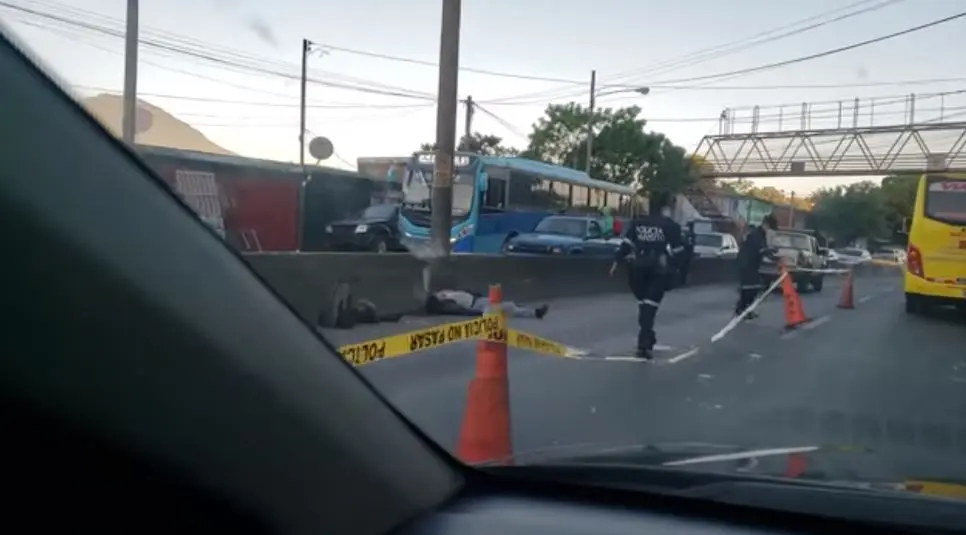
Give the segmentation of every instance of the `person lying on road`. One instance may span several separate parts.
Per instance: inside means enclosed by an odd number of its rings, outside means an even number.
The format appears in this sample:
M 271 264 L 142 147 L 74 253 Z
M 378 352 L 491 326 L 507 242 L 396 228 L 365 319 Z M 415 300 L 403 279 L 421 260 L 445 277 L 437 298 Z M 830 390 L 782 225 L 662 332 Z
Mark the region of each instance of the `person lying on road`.
M 441 290 L 427 296 L 426 313 L 436 315 L 480 316 L 487 312 L 489 306 L 488 299 L 479 293 L 455 290 Z M 529 307 L 518 305 L 511 301 L 502 301 L 502 307 L 509 316 L 521 318 L 534 318 L 542 319 L 547 313 L 549 306 L 545 304 L 538 307 Z

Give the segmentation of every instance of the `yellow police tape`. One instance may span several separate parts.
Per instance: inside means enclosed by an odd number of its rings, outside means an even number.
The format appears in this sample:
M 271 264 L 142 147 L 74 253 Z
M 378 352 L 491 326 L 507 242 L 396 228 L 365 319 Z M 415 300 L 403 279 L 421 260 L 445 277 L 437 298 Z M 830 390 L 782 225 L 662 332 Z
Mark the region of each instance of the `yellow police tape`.
M 572 351 L 566 346 L 547 339 L 523 332 L 506 328 L 505 318 L 498 314 L 491 314 L 467 321 L 444 324 L 418 330 L 352 344 L 344 345 L 339 348 L 340 353 L 351 365 L 360 366 L 382 360 L 394 358 L 463 341 L 484 339 L 495 341 L 505 341 L 509 346 L 553 356 L 572 358 Z
M 568 358 L 577 358 L 573 350 L 567 346 L 539 336 L 512 329 L 507 329 L 506 342 L 508 346 L 527 350 L 547 355 Z

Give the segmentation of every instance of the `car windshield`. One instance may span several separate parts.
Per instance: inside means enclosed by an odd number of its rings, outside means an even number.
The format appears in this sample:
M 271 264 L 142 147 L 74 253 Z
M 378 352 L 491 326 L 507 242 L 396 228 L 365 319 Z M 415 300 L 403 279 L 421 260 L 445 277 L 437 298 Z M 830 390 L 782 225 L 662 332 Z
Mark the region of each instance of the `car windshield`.
M 810 250 L 810 238 L 805 235 L 792 233 L 776 232 L 774 235 L 774 244 L 776 247 L 797 249 L 802 250 Z
M 534 230 L 535 233 L 567 235 L 577 237 L 582 237 L 586 235 L 588 226 L 587 220 L 578 218 L 571 218 L 549 217 L 537 224 Z
M 396 212 L 397 208 L 398 208 L 396 204 L 378 204 L 365 208 L 360 215 L 360 218 L 365 219 L 384 219 L 392 217 Z
M 955 12 L 956 2 L 878 2 L 883 8 L 831 2 L 732 2 L 714 13 L 695 0 L 664 10 L 647 3 L 578 4 L 521 2 L 507 18 L 507 5 L 466 3 L 460 32 L 464 47 L 448 43 L 438 63 L 439 13 L 400 17 L 410 6 L 363 0 L 335 8 L 325 3 L 145 2 L 125 48 L 126 1 L 11 0 L 0 4 L 2 21 L 77 106 L 28 107 L 7 82 L 0 89 L 17 108 L 3 117 L 8 160 L 27 139 L 45 138 L 35 164 L 6 169 L 46 185 L 61 207 L 57 224 L 66 229 L 81 219 L 55 182 L 42 163 L 61 159 L 78 128 L 141 160 L 163 198 L 177 203 L 187 223 L 212 227 L 202 236 L 251 267 L 226 274 L 273 287 L 263 298 L 282 300 L 319 342 L 317 359 L 342 357 L 396 412 L 462 463 L 565 464 L 589 451 L 611 459 L 628 448 L 654 464 L 724 454 L 728 465 L 692 464 L 689 469 L 860 484 L 936 481 L 966 475 L 966 328 L 966 197 L 953 170 L 966 168 L 966 149 L 960 150 L 966 97 L 949 79 L 966 19 L 822 58 L 823 50 L 893 33 Z M 89 185 L 109 223 L 138 233 L 150 224 L 95 181 Z M 177 331 L 188 342 L 204 335 L 188 325 L 160 325 L 157 332 L 133 333 L 128 358 L 138 359 L 138 347 Z M 31 241 L 35 228 L 7 226 L 8 256 L 26 255 L 47 245 Z M 239 346 L 260 344 L 259 330 L 222 307 L 223 328 L 237 333 Z M 618 239 L 587 239 L 590 223 L 610 209 L 622 223 Z M 173 257 L 165 264 L 143 266 L 155 276 L 192 280 L 189 259 Z M 455 152 L 452 189 L 434 177 L 435 155 Z M 872 261 L 862 248 L 909 247 L 905 261 Z M 351 410 L 332 404 L 362 445 L 373 422 L 350 419 Z M 585 65 L 598 69 L 596 110 L 588 115 Z M 90 266 L 72 265 L 73 251 L 65 248 L 58 276 L 81 278 Z M 692 221 L 700 251 L 668 246 Z M 75 297 L 10 280 L 55 305 Z M 141 297 L 106 291 L 102 298 L 134 312 Z M 942 155 L 949 177 L 924 181 L 923 169 Z M 832 259 L 817 254 L 818 235 L 842 247 Z M 356 220 L 388 216 L 394 205 L 402 211 L 398 226 Z M 90 385 L 91 403 L 121 404 L 96 390 L 111 378 Z M 109 253 L 139 264 L 142 249 L 112 248 Z M 111 330 L 114 317 L 96 317 L 85 328 Z M 280 363 L 291 357 L 264 347 L 263 357 Z M 261 432 L 260 422 L 222 422 Z M 806 461 L 786 448 L 813 447 Z M 763 42 L 753 34 L 789 27 Z M 917 238 L 924 211 L 929 238 Z M 55 88 L 33 74 L 38 91 Z M 755 247 L 771 223 L 767 246 Z
M 720 248 L 723 243 L 723 236 L 716 234 L 695 234 L 695 245 L 698 246 Z

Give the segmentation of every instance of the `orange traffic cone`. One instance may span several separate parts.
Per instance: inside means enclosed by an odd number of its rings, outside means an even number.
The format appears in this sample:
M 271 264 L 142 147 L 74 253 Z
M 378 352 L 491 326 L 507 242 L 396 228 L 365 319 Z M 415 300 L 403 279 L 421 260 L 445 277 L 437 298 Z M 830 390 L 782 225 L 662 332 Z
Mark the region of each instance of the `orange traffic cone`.
M 850 269 L 847 274 L 840 301 L 836 307 L 843 309 L 855 309 L 853 297 L 854 288 L 853 283 L 853 273 Z
M 797 478 L 803 475 L 807 469 L 807 459 L 804 453 L 792 453 L 788 457 L 786 466 L 785 477 L 792 478 Z
M 482 340 L 478 342 L 476 374 L 469 384 L 468 399 L 461 428 L 457 450 L 458 458 L 469 464 L 499 460 L 508 462 L 512 454 L 507 349 L 505 341 Z M 489 292 L 489 300 L 491 307 L 498 306 L 502 301 L 502 288 L 498 285 L 491 285 Z
M 782 294 L 784 305 L 786 328 L 790 329 L 808 321 L 806 317 L 801 299 L 795 287 L 791 277 L 783 263 L 779 265 L 780 271 L 783 276 L 782 285 Z

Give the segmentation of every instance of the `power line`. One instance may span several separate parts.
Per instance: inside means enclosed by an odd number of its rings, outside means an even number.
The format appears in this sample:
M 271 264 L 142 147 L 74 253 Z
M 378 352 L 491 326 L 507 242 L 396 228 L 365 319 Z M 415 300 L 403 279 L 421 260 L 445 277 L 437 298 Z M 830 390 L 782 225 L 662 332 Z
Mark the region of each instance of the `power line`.
M 965 17 L 966 12 L 961 12 L 956 14 L 896 32 L 828 50 L 791 59 L 723 73 L 656 82 L 656 84 L 678 84 L 754 73 L 809 61 L 822 58 L 878 43 L 933 27 Z
M 679 85 L 675 84 L 665 85 L 648 85 L 649 89 L 658 90 L 664 89 L 673 90 L 710 91 L 772 91 L 842 89 L 876 87 L 892 87 L 930 85 L 966 82 L 966 77 L 918 79 L 859 83 L 780 85 L 713 86 L 703 85 Z M 547 105 L 547 99 L 540 99 L 505 101 L 500 99 L 492 100 L 482 100 L 481 102 L 490 106 L 522 106 Z M 623 95 L 609 95 L 602 98 L 601 100 L 611 97 L 619 97 Z M 860 98 L 884 98 L 876 96 Z
M 436 62 L 362 50 L 330 44 L 312 40 L 313 44 L 322 49 L 355 55 L 430 67 L 439 67 Z M 557 77 L 541 76 L 530 75 L 469 67 L 460 67 L 461 71 L 498 77 L 525 80 L 572 84 L 584 84 L 584 81 Z M 22 7 L 13 7 L 6 3 L 0 3 L 0 5 L 13 9 L 22 9 Z M 47 2 L 48 5 L 67 8 L 68 7 L 52 2 Z M 101 15 L 102 20 L 117 20 Z M 168 32 L 158 32 L 172 36 L 178 35 Z
M 849 10 L 876 0 L 860 0 L 849 5 L 830 10 L 744 38 L 699 50 L 681 57 L 663 61 L 641 68 L 616 74 L 611 80 L 615 81 L 628 78 L 635 75 L 652 74 L 658 71 L 665 72 L 695 65 L 714 59 L 735 53 L 767 43 L 816 29 L 823 26 L 885 7 L 902 0 L 887 0 L 879 4 L 840 16 L 834 19 L 799 28 L 802 24 L 806 24 L 840 12 Z M 563 90 L 570 91 L 569 87 L 560 88 L 519 95 L 515 98 L 543 96 Z M 777 36 L 772 34 L 785 31 Z M 604 85 L 614 85 L 612 81 Z M 648 82 L 649 87 L 654 86 Z
M 356 55 L 430 67 L 438 67 L 438 62 L 423 60 L 360 50 L 312 41 L 318 46 L 325 49 Z M 586 85 L 586 81 L 533 75 L 528 75 L 468 67 L 459 67 L 461 71 L 498 77 L 525 80 L 559 83 L 564 83 L 572 85 Z
M 299 108 L 298 101 L 289 102 L 272 102 L 202 97 L 164 93 L 139 92 L 138 97 L 151 97 L 161 99 L 217 104 L 238 105 L 261 107 Z M 425 107 L 432 104 L 378 104 L 356 103 L 334 103 L 323 104 L 309 103 L 305 107 L 321 109 L 408 109 Z M 73 88 L 112 94 L 121 94 L 119 90 L 93 86 L 74 85 Z
M 493 119 L 502 126 L 512 133 L 523 139 L 527 139 L 528 138 L 527 134 L 509 122 L 483 107 L 474 102 L 475 108 Z
M 639 69 L 623 75 L 617 74 L 616 79 L 627 78 L 634 74 L 646 74 L 650 75 L 692 66 L 759 46 L 811 31 L 852 18 L 877 11 L 907 0 L 885 0 L 873 5 L 845 13 L 827 20 L 823 20 L 801 27 L 796 27 L 801 24 L 822 18 L 841 11 L 847 11 L 860 5 L 869 3 L 870 0 L 861 0 L 844 7 L 831 10 L 821 14 L 801 20 L 776 30 L 769 31 L 758 34 L 745 40 L 740 40 L 721 46 L 717 50 L 713 47 L 702 53 L 697 53 L 688 58 L 660 63 L 650 68 Z M 771 35 L 782 31 L 777 35 Z
M 220 57 L 204 50 L 192 49 L 168 40 L 144 38 L 138 41 L 146 47 L 162 51 L 190 57 L 209 63 L 236 70 L 292 80 L 297 80 L 301 77 L 293 72 L 286 72 L 271 66 L 265 66 L 263 60 L 252 56 Z M 436 99 L 429 93 L 415 92 L 407 90 L 391 90 L 369 87 L 373 85 L 383 85 L 374 82 L 342 76 L 348 82 L 339 82 L 319 79 L 312 77 L 307 81 L 324 86 L 380 95 L 429 101 Z M 113 37 L 123 39 L 124 31 L 85 21 L 72 19 L 1 1 L 0 6 L 24 14 L 63 25 Z M 258 66 L 252 59 L 264 64 Z M 211 45 L 206 45 L 206 49 L 212 49 Z
M 162 42 L 173 43 L 210 54 L 217 51 L 222 57 L 226 56 L 238 62 L 247 64 L 254 63 L 288 70 L 293 73 L 299 71 L 291 64 L 264 58 L 229 48 L 223 47 L 170 32 L 163 31 L 149 27 L 142 27 L 142 34 L 154 35 Z M 113 24 L 113 33 L 123 35 L 123 31 L 117 30 L 124 27 L 124 21 L 101 14 L 91 14 L 56 2 L 41 0 L 32 0 L 31 4 L 43 4 L 50 7 L 59 15 L 70 13 L 76 20 L 92 19 Z M 352 77 L 336 73 L 312 70 L 320 73 L 327 79 L 339 80 L 350 83 L 366 85 L 394 91 L 421 95 L 430 98 L 435 98 L 431 93 L 423 92 L 416 92 L 400 87 Z
M 954 83 L 966 81 L 966 77 L 954 77 L 952 78 L 938 78 L 856 83 L 822 84 L 782 85 L 721 86 L 658 85 L 648 85 L 653 89 L 669 89 L 711 91 L 759 91 L 782 90 L 795 90 L 804 89 L 808 90 L 823 89 L 835 89 L 869 87 L 901 86 L 930 85 L 945 83 Z

